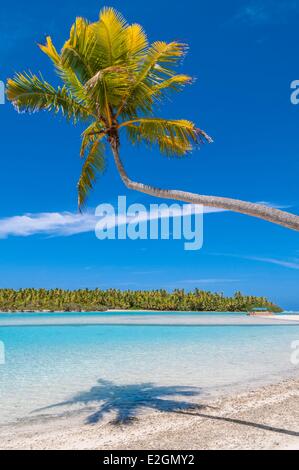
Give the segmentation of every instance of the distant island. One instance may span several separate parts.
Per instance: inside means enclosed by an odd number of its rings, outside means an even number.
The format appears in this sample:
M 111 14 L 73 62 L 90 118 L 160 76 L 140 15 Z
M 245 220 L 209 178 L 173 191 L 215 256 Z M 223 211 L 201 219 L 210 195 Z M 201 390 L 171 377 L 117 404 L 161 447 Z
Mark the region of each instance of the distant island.
M 110 289 L 106 290 L 94 289 L 67 290 L 59 289 L 42 289 L 27 288 L 18 290 L 10 289 L 0 289 L 0 312 L 72 312 L 105 311 L 110 309 L 176 311 L 221 311 L 228 312 L 247 311 L 257 307 L 263 307 L 272 312 L 281 312 L 281 308 L 264 297 L 250 296 L 244 295 L 240 292 L 236 292 L 233 296 L 229 297 L 221 293 L 217 293 L 196 289 L 187 292 L 183 289 L 174 289 L 171 293 L 164 289 L 154 290 L 126 290 Z

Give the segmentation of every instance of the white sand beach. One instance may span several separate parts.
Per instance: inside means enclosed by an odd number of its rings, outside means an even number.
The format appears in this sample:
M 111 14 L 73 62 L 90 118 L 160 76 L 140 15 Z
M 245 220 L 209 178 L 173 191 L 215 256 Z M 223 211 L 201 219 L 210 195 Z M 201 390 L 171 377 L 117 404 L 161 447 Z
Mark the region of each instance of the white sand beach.
M 297 314 L 290 314 L 286 315 L 286 314 L 282 316 L 277 315 L 273 315 L 263 316 L 262 315 L 259 317 L 266 318 L 267 318 L 275 320 L 279 320 L 283 319 L 284 321 L 288 321 L 299 322 L 299 315 Z
M 106 312 L 95 315 L 91 312 L 76 314 L 72 312 L 59 316 L 57 314 L 47 313 L 40 315 L 33 315 L 24 319 L 22 315 L 0 315 L 0 326 L 21 326 L 25 324 L 29 326 L 66 325 L 109 325 L 182 325 L 186 326 L 221 325 L 248 325 L 299 324 L 299 315 L 269 315 L 249 316 L 245 314 L 234 313 L 208 312 L 172 312 L 165 315 L 165 312 L 153 311 L 111 310 L 112 315 Z
M 142 413 L 135 419 L 123 424 L 115 424 L 112 416 L 108 415 L 97 424 L 86 424 L 86 418 L 97 410 L 91 406 L 80 412 L 70 412 L 55 418 L 45 417 L 0 427 L 0 449 L 100 449 L 110 450 L 117 449 L 247 449 L 299 449 L 299 379 L 284 381 L 275 385 L 268 386 L 205 402 L 194 402 L 193 408 L 166 412 L 150 412 Z

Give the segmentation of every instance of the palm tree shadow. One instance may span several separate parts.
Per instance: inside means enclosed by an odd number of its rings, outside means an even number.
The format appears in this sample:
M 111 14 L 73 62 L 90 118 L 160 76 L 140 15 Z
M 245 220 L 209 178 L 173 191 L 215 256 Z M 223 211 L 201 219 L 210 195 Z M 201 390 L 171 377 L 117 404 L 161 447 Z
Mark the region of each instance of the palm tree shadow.
M 129 424 L 136 420 L 141 411 L 145 409 L 149 409 L 162 412 L 169 412 L 217 421 L 221 421 L 233 424 L 244 425 L 244 426 L 292 436 L 299 436 L 299 432 L 295 431 L 240 419 L 203 413 L 204 409 L 216 407 L 208 405 L 195 404 L 186 399 L 196 397 L 201 393 L 200 389 L 194 387 L 172 386 L 157 386 L 151 383 L 130 384 L 126 385 L 119 385 L 107 380 L 100 379 L 90 390 L 78 393 L 69 400 L 38 409 L 33 412 L 37 412 L 70 405 L 81 405 L 89 410 L 89 406 L 96 407 L 96 411 L 92 412 L 85 420 L 85 424 L 95 424 L 101 421 L 106 415 L 113 414 L 116 418 L 110 423 L 117 424 Z
M 106 414 L 115 414 L 115 419 L 111 422 L 114 424 L 128 424 L 137 419 L 140 412 L 144 409 L 150 409 L 162 412 L 187 411 L 202 409 L 202 407 L 186 400 L 186 399 L 200 395 L 200 390 L 194 387 L 172 386 L 156 386 L 151 383 L 147 383 L 123 385 L 119 385 L 107 380 L 100 379 L 89 391 L 79 393 L 69 400 L 35 410 L 37 412 L 63 406 L 79 404 L 84 406 L 95 405 L 99 408 L 85 419 L 86 424 L 95 424 L 102 420 Z M 180 397 L 184 399 L 174 399 Z
M 200 413 L 194 413 L 190 411 L 186 410 L 174 410 L 175 413 L 181 413 L 183 414 L 201 418 L 205 418 L 209 420 L 222 421 L 232 424 L 243 425 L 249 427 L 255 428 L 256 429 L 268 431 L 286 435 L 298 437 L 299 436 L 299 432 L 282 428 L 279 428 L 265 424 L 261 423 L 251 422 L 253 421 L 244 420 L 222 416 L 217 416 L 208 414 Z

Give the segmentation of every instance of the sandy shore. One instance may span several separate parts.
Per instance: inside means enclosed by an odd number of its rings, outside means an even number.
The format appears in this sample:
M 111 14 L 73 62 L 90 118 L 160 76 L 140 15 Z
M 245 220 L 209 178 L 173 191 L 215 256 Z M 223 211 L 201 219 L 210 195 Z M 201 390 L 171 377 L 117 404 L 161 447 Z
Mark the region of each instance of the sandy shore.
M 287 314 L 289 315 L 283 315 L 283 317 L 281 316 L 275 315 L 261 316 L 259 317 L 272 319 L 276 320 L 280 320 L 282 317 L 284 321 L 295 321 L 299 322 L 299 315 L 291 314 Z
M 80 411 L 70 411 L 59 417 L 45 417 L 26 422 L 0 427 L 0 449 L 7 449 L 123 449 L 279 449 L 299 449 L 299 380 L 286 380 L 278 384 L 264 387 L 231 396 L 204 402 L 198 402 L 188 409 L 174 410 L 170 412 L 146 412 L 140 414 L 134 419 L 125 424 L 114 424 L 112 414 L 105 415 L 104 419 L 95 424 L 86 424 L 89 415 L 96 412 L 96 405 Z
M 79 315 L 75 315 L 71 313 L 61 316 L 62 317 L 49 315 L 45 317 L 41 316 L 34 316 L 25 319 L 21 317 L 0 316 L 0 327 L 9 326 L 18 326 L 25 325 L 29 326 L 48 325 L 102 325 L 155 325 L 176 326 L 180 325 L 185 326 L 222 325 L 268 325 L 289 324 L 299 325 L 299 316 L 282 316 L 278 317 L 274 316 L 247 316 L 246 314 L 238 316 L 229 314 L 224 316 L 215 314 L 215 315 L 206 313 L 196 314 L 185 313 L 179 316 L 177 312 L 165 315 L 165 313 L 150 312 L 146 315 L 135 313 L 131 311 L 126 311 L 127 315 L 118 314 L 111 315 L 104 313 L 100 315 L 91 315 L 87 313 Z

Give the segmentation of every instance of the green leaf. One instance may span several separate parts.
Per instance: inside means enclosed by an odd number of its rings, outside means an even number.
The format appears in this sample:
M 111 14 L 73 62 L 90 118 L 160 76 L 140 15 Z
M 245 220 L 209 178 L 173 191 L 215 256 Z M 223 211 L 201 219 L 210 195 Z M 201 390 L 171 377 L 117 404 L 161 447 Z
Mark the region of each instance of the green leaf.
M 97 174 L 104 171 L 105 165 L 105 144 L 98 139 L 93 141 L 92 142 L 92 138 L 87 145 L 87 155 L 83 165 L 80 177 L 77 185 L 78 193 L 78 205 L 81 210 L 86 201 L 86 199 L 96 180 Z M 85 145 L 84 152 L 86 149 Z
M 21 74 L 16 74 L 14 78 L 8 80 L 7 87 L 7 97 L 14 105 L 19 112 L 35 112 L 43 110 L 53 111 L 57 114 L 60 110 L 68 119 L 72 119 L 75 121 L 88 118 L 88 111 L 78 102 L 74 98 L 68 89 L 64 86 L 56 89 L 44 80 L 30 73 L 25 73 Z

